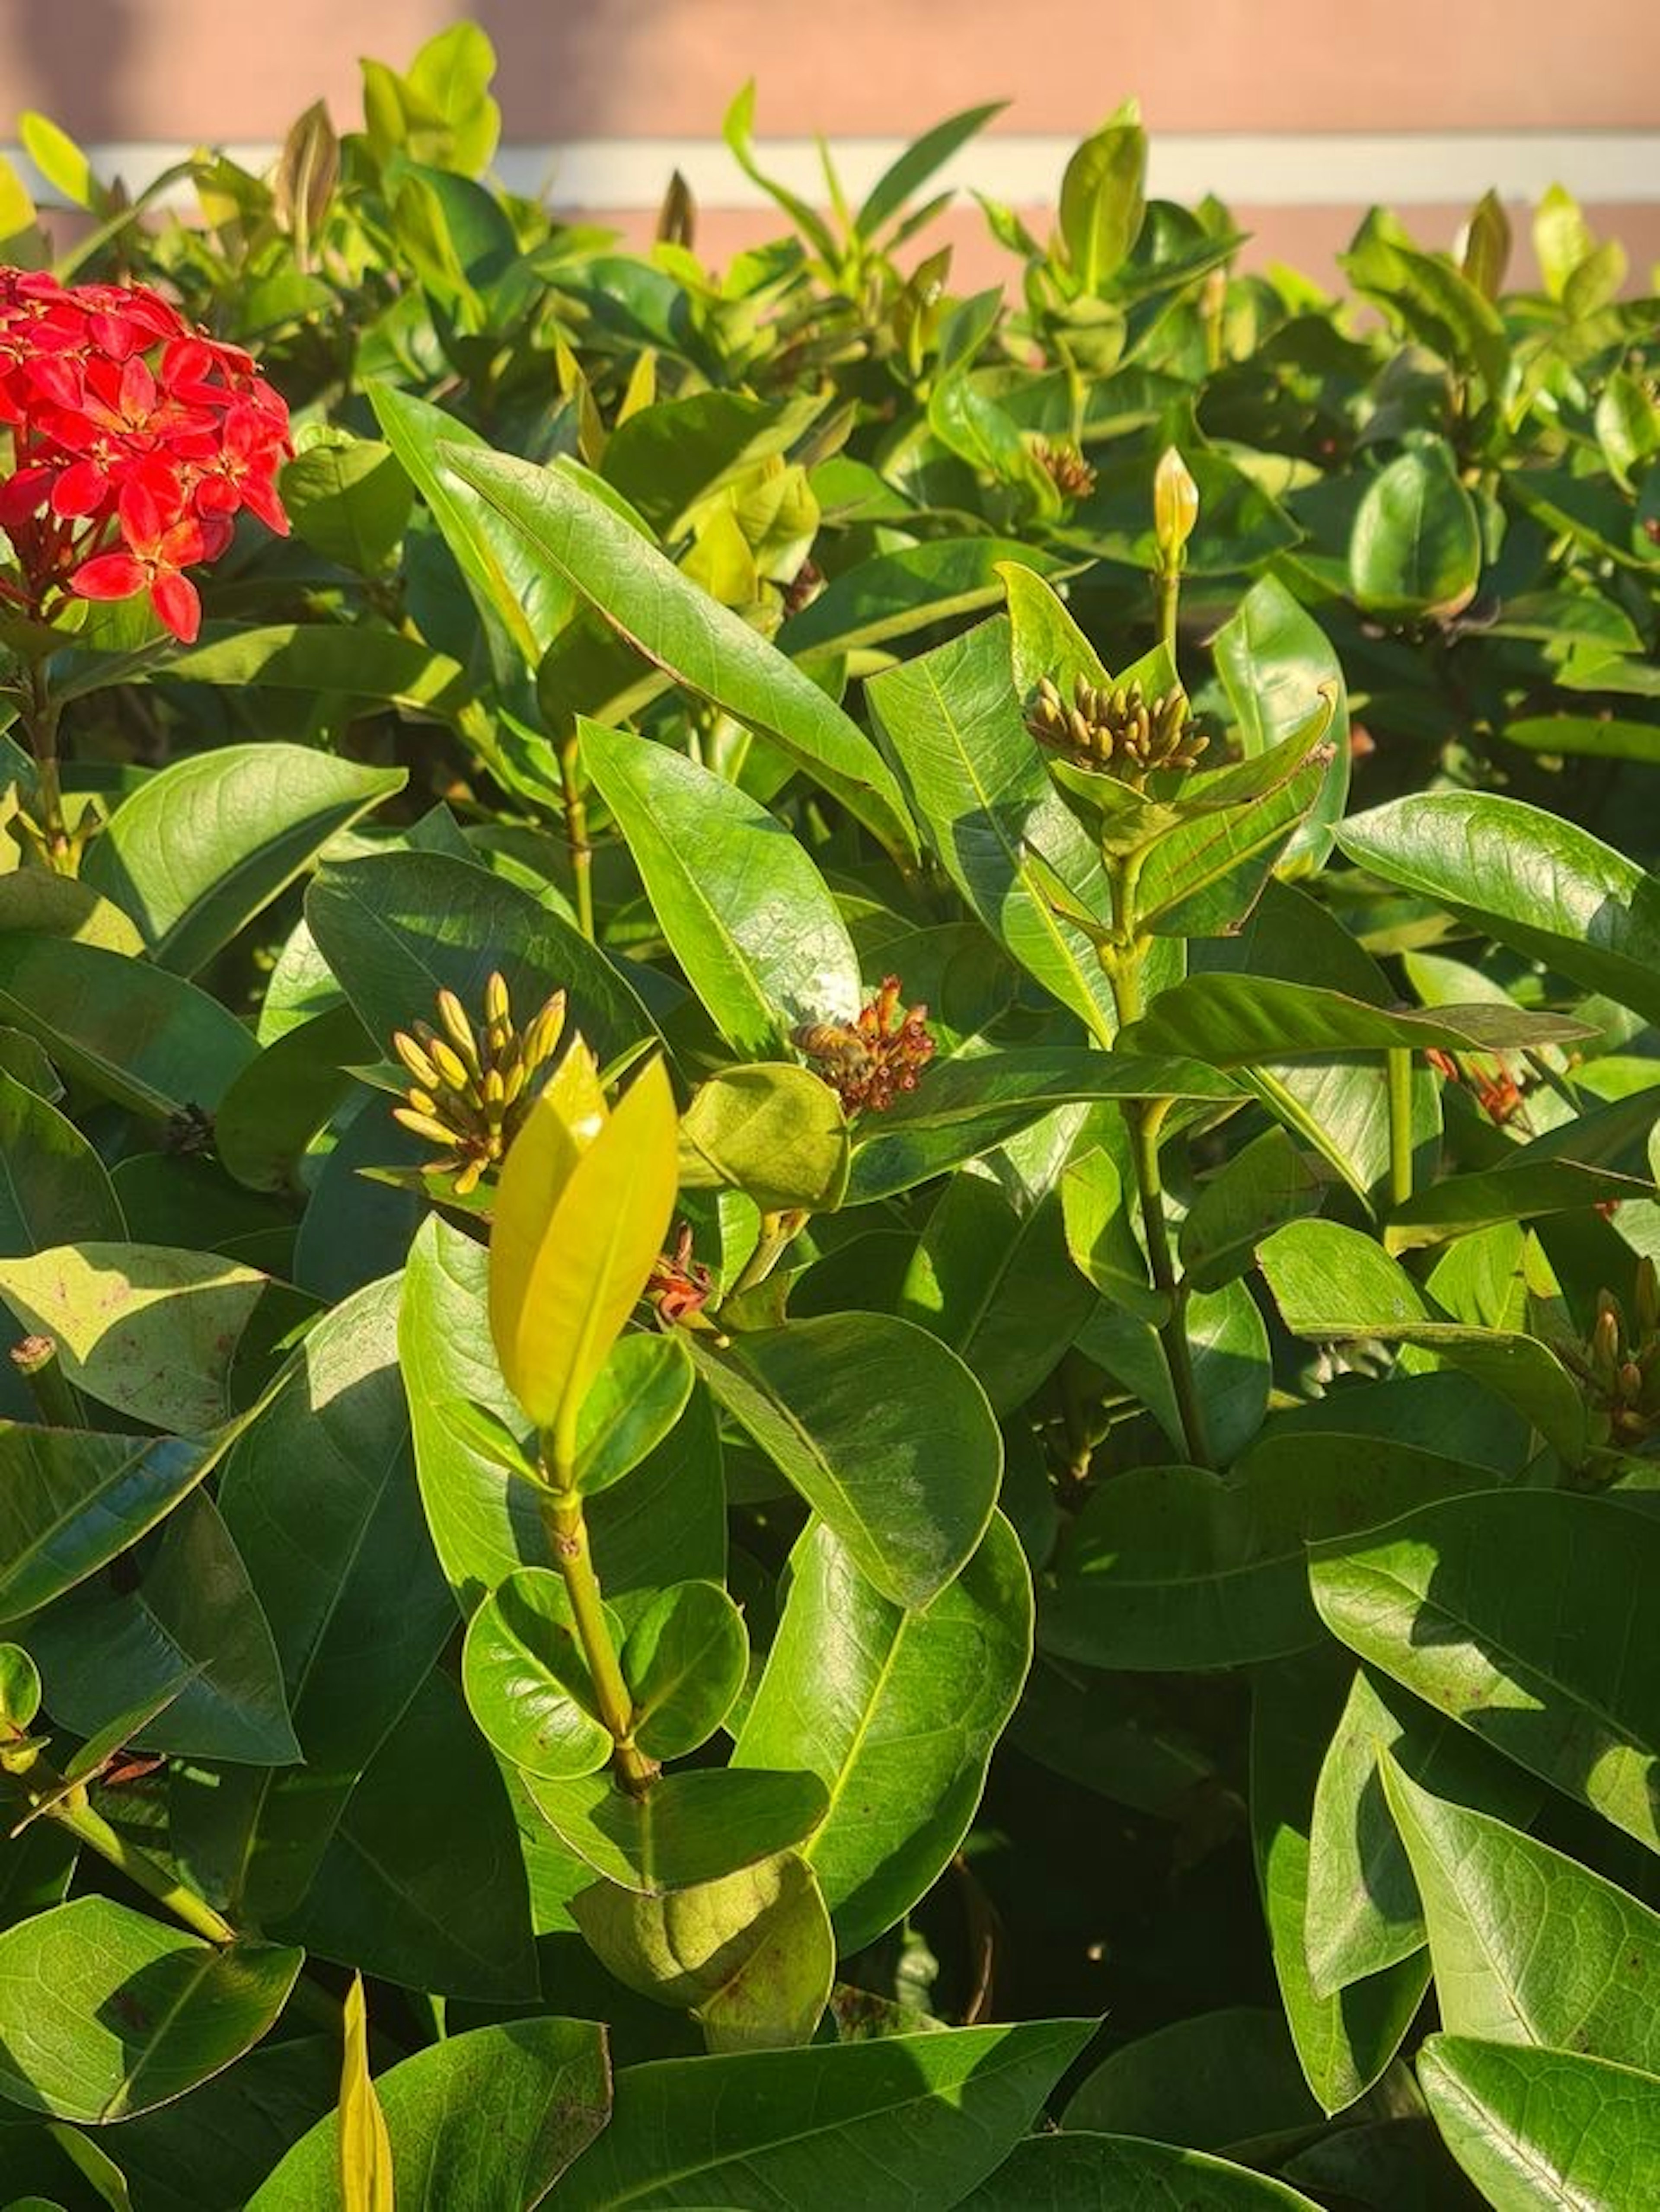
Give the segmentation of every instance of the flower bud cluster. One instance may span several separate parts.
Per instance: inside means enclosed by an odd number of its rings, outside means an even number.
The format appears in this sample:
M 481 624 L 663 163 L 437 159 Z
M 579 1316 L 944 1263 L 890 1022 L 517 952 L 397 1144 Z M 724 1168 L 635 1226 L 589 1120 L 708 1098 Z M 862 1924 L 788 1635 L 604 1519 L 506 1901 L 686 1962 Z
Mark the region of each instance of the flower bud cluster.
M 1606 1289 L 1598 1294 L 1596 1317 L 1586 1344 L 1574 1359 L 1589 1400 L 1596 1440 L 1622 1449 L 1638 1449 L 1660 1431 L 1660 1279 L 1652 1259 L 1645 1256 L 1638 1265 L 1633 1315 L 1629 1323 L 1620 1300 Z
M 438 1028 L 422 1021 L 393 1036 L 392 1047 L 413 1080 L 394 1116 L 404 1127 L 445 1147 L 447 1157 L 432 1164 L 439 1172 L 454 1172 L 456 1196 L 470 1196 L 487 1170 L 502 1164 L 533 1100 L 535 1079 L 550 1062 L 563 1034 L 566 994 L 555 992 L 521 1033 L 514 1025 L 507 983 L 498 971 L 486 983 L 484 1019 L 476 1029 L 454 992 L 444 989 L 437 994 Z
M 1064 499 L 1073 500 L 1087 497 L 1096 489 L 1098 473 L 1074 441 L 1068 440 L 1050 441 L 1038 436 L 1031 441 L 1031 453 Z
M 65 287 L 46 273 L 0 267 L 0 425 L 10 430 L 11 467 L 0 479 L 0 526 L 16 551 L 20 581 L 0 580 L 0 594 L 37 620 L 52 621 L 65 596 L 114 600 L 146 592 L 158 619 L 185 643 L 198 635 L 201 604 L 185 569 L 218 558 L 230 544 L 235 515 L 245 507 L 279 535 L 289 527 L 277 490 L 277 471 L 291 452 L 287 407 L 241 349 L 211 339 L 149 288 L 101 283 Z
M 1081 673 L 1076 679 L 1069 705 L 1051 678 L 1042 678 L 1026 726 L 1033 738 L 1081 769 L 1106 771 L 1138 788 L 1155 771 L 1195 768 L 1208 744 L 1190 720 L 1186 695 L 1178 685 L 1147 702 L 1139 681 L 1114 687 L 1091 685 Z
M 837 1093 L 847 1113 L 885 1111 L 899 1092 L 915 1090 L 920 1073 L 934 1053 L 935 1042 L 927 1027 L 927 1004 L 903 1008 L 900 979 L 891 975 L 852 1022 L 818 1024 L 794 1030 L 791 1039 Z

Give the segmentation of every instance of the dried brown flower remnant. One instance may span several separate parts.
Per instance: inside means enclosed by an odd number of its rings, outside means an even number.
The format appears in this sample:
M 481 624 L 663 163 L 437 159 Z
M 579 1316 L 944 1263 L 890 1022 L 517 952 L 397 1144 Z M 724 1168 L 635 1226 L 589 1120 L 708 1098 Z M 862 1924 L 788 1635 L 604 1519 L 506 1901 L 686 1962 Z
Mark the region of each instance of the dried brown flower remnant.
M 673 1249 L 660 1256 L 653 1269 L 644 1294 L 665 1329 L 695 1320 L 712 1295 L 713 1283 L 710 1269 L 693 1257 L 693 1233 L 689 1222 L 678 1223 Z
M 934 1053 L 935 1043 L 927 1027 L 927 1004 L 904 1009 L 899 977 L 889 975 L 874 997 L 851 1022 L 816 1024 L 794 1030 L 792 1040 L 837 1093 L 847 1113 L 885 1111 L 899 1092 L 915 1090 L 920 1073 Z
M 554 1054 L 564 1027 L 565 994 L 555 992 L 521 1033 L 514 1028 L 506 980 L 494 972 L 486 985 L 484 1019 L 476 1029 L 454 993 L 442 989 L 436 997 L 439 1029 L 419 1020 L 392 1038 L 394 1053 L 413 1080 L 394 1116 L 403 1126 L 446 1148 L 447 1157 L 432 1164 L 440 1171 L 454 1171 L 456 1196 L 469 1196 L 488 1169 L 502 1163 L 532 1101 L 532 1080 Z
M 1098 473 L 1074 441 L 1068 440 L 1050 441 L 1038 436 L 1031 441 L 1031 454 L 1064 498 L 1073 500 L 1086 497 L 1095 489 Z
M 1051 678 L 1042 678 L 1025 726 L 1037 740 L 1081 768 L 1106 772 L 1138 787 L 1152 772 L 1194 768 L 1207 747 L 1207 739 L 1198 734 L 1189 716 L 1186 695 L 1178 685 L 1147 702 L 1139 681 L 1114 687 L 1093 685 L 1079 674 L 1069 705 Z

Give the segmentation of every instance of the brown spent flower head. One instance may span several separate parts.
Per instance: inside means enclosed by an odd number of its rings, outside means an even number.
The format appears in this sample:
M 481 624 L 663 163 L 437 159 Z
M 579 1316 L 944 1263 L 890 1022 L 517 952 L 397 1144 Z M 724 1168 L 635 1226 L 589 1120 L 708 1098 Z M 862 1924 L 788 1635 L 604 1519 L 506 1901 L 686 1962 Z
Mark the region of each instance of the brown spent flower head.
M 1187 695 L 1177 685 L 1147 702 L 1139 680 L 1114 687 L 1091 685 L 1081 673 L 1075 681 L 1070 706 L 1051 678 L 1040 678 L 1036 701 L 1025 720 L 1029 732 L 1040 743 L 1084 769 L 1108 772 L 1138 789 L 1154 771 L 1192 769 L 1206 750 L 1209 741 L 1197 732 L 1189 714 Z
M 470 1196 L 488 1169 L 501 1164 L 533 1100 L 533 1079 L 551 1059 L 564 1029 L 565 993 L 555 992 L 521 1033 L 514 1027 L 506 980 L 495 971 L 486 984 L 483 1021 L 475 1027 L 456 995 L 446 988 L 437 995 L 438 1029 L 419 1020 L 392 1038 L 393 1051 L 413 1080 L 393 1115 L 403 1126 L 444 1147 L 447 1156 L 431 1164 L 439 1172 L 454 1172 L 456 1197 Z
M 1040 436 L 1031 441 L 1031 454 L 1064 498 L 1073 500 L 1087 497 L 1097 488 L 1097 471 L 1074 441 L 1068 440 L 1050 441 Z
M 655 1311 L 660 1324 L 665 1330 L 684 1323 L 708 1327 L 696 1320 L 712 1294 L 713 1280 L 710 1269 L 693 1257 L 693 1231 L 689 1222 L 678 1223 L 673 1248 L 659 1257 L 648 1279 L 644 1295 Z
M 921 1072 L 935 1051 L 935 1043 L 926 1025 L 927 1005 L 921 1003 L 907 1010 L 903 1006 L 900 978 L 891 975 L 852 1022 L 808 1024 L 792 1031 L 792 1040 L 815 1067 L 815 1071 L 837 1092 L 846 1113 L 885 1111 L 899 1092 L 915 1090 Z

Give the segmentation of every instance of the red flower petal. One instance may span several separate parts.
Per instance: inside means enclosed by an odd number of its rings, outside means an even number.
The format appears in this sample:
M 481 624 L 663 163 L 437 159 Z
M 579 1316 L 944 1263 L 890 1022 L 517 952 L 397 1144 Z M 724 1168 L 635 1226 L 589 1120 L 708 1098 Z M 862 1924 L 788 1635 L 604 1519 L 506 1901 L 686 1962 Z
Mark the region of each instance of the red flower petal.
M 127 598 L 144 588 L 149 578 L 143 566 L 129 554 L 115 552 L 96 556 L 81 566 L 70 579 L 70 587 L 78 596 L 98 600 L 114 600 Z
M 194 641 L 199 630 L 201 614 L 199 597 L 193 585 L 185 577 L 175 573 L 158 574 L 150 586 L 150 604 L 163 623 L 180 641 L 188 644 Z

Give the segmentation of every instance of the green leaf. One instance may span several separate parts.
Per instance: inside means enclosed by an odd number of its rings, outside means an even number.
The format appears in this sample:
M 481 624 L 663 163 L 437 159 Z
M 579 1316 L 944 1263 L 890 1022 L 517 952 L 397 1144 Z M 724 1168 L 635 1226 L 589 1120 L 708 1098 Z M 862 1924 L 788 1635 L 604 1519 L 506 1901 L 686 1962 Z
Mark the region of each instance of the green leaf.
M 1018 2145 L 1010 2158 L 961 2204 L 961 2212 L 1011 2212 L 1013 2207 L 1044 2207 L 1044 2212 L 1169 2212 L 1178 2204 L 1182 2212 L 1314 2212 L 1315 2203 L 1280 2181 L 1213 2156 L 1161 2142 L 1069 2130 L 1030 2137 Z
M 929 844 L 974 913 L 1011 954 L 1104 1042 L 1111 1037 L 1116 1018 L 1111 993 L 1089 939 L 1056 910 L 1047 887 L 1052 872 L 1071 901 L 1089 914 L 1107 912 L 1107 888 L 1098 853 L 1053 789 L 1036 743 L 1025 727 L 1010 672 L 1010 626 L 1000 617 L 870 680 L 865 692 L 876 723 L 899 767 Z
M 483 1311 L 487 1252 L 472 1238 L 435 1218 L 423 1227 L 410 1252 L 399 1323 L 399 1343 L 409 1391 L 419 1482 L 433 1543 L 461 1612 L 470 1617 L 481 1600 L 518 1567 L 555 1565 L 537 1492 L 451 1425 L 447 1410 L 459 1401 L 483 1406 L 517 1433 L 523 1421 L 496 1367 Z M 705 1393 L 695 1392 L 680 1420 L 628 1475 L 587 1502 L 587 1525 L 608 1601 L 629 1623 L 666 1583 L 690 1577 L 724 1580 L 726 1508 L 718 1434 Z
M 1083 142 L 1072 155 L 1062 177 L 1059 203 L 1060 233 L 1069 270 L 1082 291 L 1094 295 L 1119 270 L 1136 241 L 1144 218 L 1147 138 L 1132 102 L 1100 131 Z
M 1321 865 L 1330 850 L 1332 829 L 1343 814 L 1350 782 L 1350 717 L 1341 663 L 1323 630 L 1274 575 L 1257 580 L 1213 641 L 1215 665 L 1237 723 L 1246 757 L 1270 751 L 1304 720 L 1313 701 L 1323 690 L 1333 702 L 1329 738 L 1333 755 L 1309 817 L 1292 839 L 1278 863 L 1282 872 L 1298 875 Z
M 0 1257 L 21 1256 L 78 1242 L 118 1241 L 126 1234 L 120 1206 L 100 1158 L 72 1123 L 27 1085 L 0 1067 Z
M 235 1777 L 217 1776 L 206 1796 L 214 1809 L 207 1835 L 175 1805 L 175 1826 L 188 1828 L 192 1847 L 232 1869 L 222 1891 L 228 1911 L 264 1923 L 297 1905 L 356 1783 L 435 1662 L 455 1621 L 451 1596 L 434 1558 L 415 1479 L 409 1417 L 395 1342 L 399 1285 L 394 1279 L 372 1285 L 342 1303 L 309 1330 L 288 1379 L 230 1453 L 218 1499 L 275 1640 L 293 1723 L 307 1764 L 302 1771 L 262 1773 L 238 1790 Z
M 1202 1185 L 1179 1231 L 1178 1249 L 1186 1278 L 1195 1290 L 1206 1292 L 1250 1271 L 1262 1242 L 1283 1224 L 1319 1212 L 1328 1183 L 1282 1129 L 1274 1128 L 1246 1144 L 1212 1179 Z
M 233 2063 L 268 2032 L 288 1997 L 303 1959 L 297 1950 L 244 1942 L 218 1948 L 101 1897 L 86 1895 L 0 1933 L 0 2089 L 16 2106 L 68 2120 L 93 2124 L 120 2120 L 176 2098 Z
M 1354 2103 L 1384 2071 L 1411 2023 L 1428 1982 L 1428 1959 L 1421 1953 L 1325 1997 L 1315 1991 L 1304 1948 L 1310 1873 L 1310 1834 L 1318 1774 L 1347 1691 L 1349 1672 L 1325 1649 L 1262 1669 L 1255 1684 L 1250 1745 L 1250 1821 L 1257 1877 L 1282 2004 L 1309 2087 L 1323 2110 L 1333 2114 Z
M 589 2212 L 629 2204 L 697 2206 L 859 2201 L 870 2212 L 903 2212 L 916 2204 L 921 2173 L 930 2201 L 956 2203 L 995 2167 L 1030 2126 L 1055 2081 L 1086 2041 L 1093 2023 L 1042 2021 L 964 2029 L 862 2042 L 650 2063 L 618 2072 L 612 2124 L 562 2184 L 561 2212 Z
M 404 784 L 404 771 L 369 769 L 301 746 L 267 744 L 221 748 L 180 761 L 149 777 L 117 807 L 104 833 L 88 850 L 82 878 L 132 915 L 157 965 L 179 975 L 192 975 L 299 875 L 328 839 Z
M 1064 1046 L 964 1053 L 931 1063 L 914 1091 L 898 1096 L 865 1143 L 876 1143 L 896 1133 L 940 1128 L 1010 1109 L 1028 1109 L 1034 1118 L 1062 1104 L 1164 1097 L 1237 1103 L 1241 1094 L 1230 1078 L 1207 1066 L 1201 1059 L 1145 1056 Z
M 610 2091 L 604 2028 L 593 2022 L 539 2017 L 449 2035 L 379 2075 L 374 2085 L 384 2111 L 399 2202 L 437 2208 L 533 2206 L 540 2203 L 569 2164 L 599 2134 L 610 2112 Z M 248 2203 L 248 2212 L 350 2212 L 339 2185 L 338 2115 L 331 2113 L 295 2145 Z
M 1660 1741 L 1660 1688 L 1638 1659 L 1636 1627 L 1660 1564 L 1660 1524 L 1620 1504 L 1583 1493 L 1516 1490 L 1455 1498 L 1425 1505 L 1383 1528 L 1317 1547 L 1309 1569 L 1315 1604 L 1335 1636 L 1393 1679 L 1472 1729 L 1510 1759 L 1591 1805 L 1617 1826 L 1660 1849 L 1653 1791 Z
M 1481 570 L 1481 535 L 1475 504 L 1459 479 L 1453 454 L 1444 441 L 1413 447 L 1383 468 L 1368 484 L 1355 514 L 1348 551 L 1350 592 L 1362 609 L 1398 619 L 1430 616 L 1444 619 L 1458 612 L 1474 597 Z
M 1348 857 L 1376 875 L 1438 902 L 1503 942 L 1653 1021 L 1660 1021 L 1660 881 L 1575 824 L 1511 799 L 1482 793 L 1432 793 L 1389 803 L 1353 817 L 1338 832 L 1338 842 Z
M 1383 1785 L 1421 1896 L 1443 2027 L 1454 2035 L 1569 2050 L 1660 2073 L 1660 1917 L 1590 1869 L 1491 1815 L 1430 1794 L 1387 1756 L 1382 1762 Z
M 595 1955 L 625 1986 L 662 2003 L 690 2009 L 701 2021 L 712 2052 L 787 2047 L 810 2042 L 830 1996 L 836 1967 L 836 1941 L 813 1870 L 799 1854 L 786 1851 L 710 1883 L 652 1898 L 600 1882 L 572 1899 L 572 1912 Z
M 1395 1046 L 1455 1052 L 1530 1048 L 1590 1035 L 1586 1025 L 1560 1016 L 1528 1013 L 1517 1007 L 1485 1003 L 1423 1012 L 1386 1010 L 1324 988 L 1247 974 L 1211 973 L 1192 976 L 1160 993 L 1149 1012 L 1122 1031 L 1118 1042 L 1126 1054 L 1187 1055 L 1219 1066 L 1244 1066 L 1298 1055 L 1385 1050 Z
M 890 848 L 901 854 L 914 849 L 911 829 L 892 775 L 856 726 L 807 678 L 733 612 L 721 607 L 619 519 L 575 467 L 561 463 L 545 471 L 508 456 L 447 446 L 441 448 L 443 462 L 483 504 L 501 514 L 541 561 L 584 597 L 629 646 L 686 689 L 710 701 L 775 744 Z
M 49 1708 L 58 1723 L 89 1738 L 136 1704 L 167 1694 L 183 1673 L 189 1676 L 145 1726 L 131 1728 L 127 1738 L 135 1748 L 269 1766 L 298 1762 L 302 1753 L 291 1724 L 271 1631 L 233 1540 L 211 1499 L 198 1490 L 173 1510 L 137 1589 L 126 1592 L 100 1587 L 79 1592 L 39 1622 L 31 1632 L 31 1645 L 44 1674 Z
M 661 1775 L 642 1799 L 626 1795 L 604 1773 L 559 1783 L 526 1777 L 527 1794 L 566 1848 L 607 1879 L 629 1890 L 653 1896 L 715 1881 L 800 1843 L 825 1815 L 824 1786 L 810 1773 L 708 1767 Z
M 575 1471 L 577 1489 L 590 1498 L 623 1479 L 665 1442 L 684 1411 L 696 1379 L 690 1358 L 678 1334 L 653 1333 L 625 1334 L 612 1348 L 585 1398 L 578 1425 Z
M 851 1156 L 848 1127 L 837 1095 L 818 1075 L 794 1063 L 774 1061 L 721 1070 L 700 1085 L 679 1124 L 680 1185 L 684 1190 L 726 1188 L 744 1191 L 762 1211 L 835 1211 L 846 1190 Z
M 280 1927 L 315 1954 L 415 1990 L 510 2003 L 537 1994 L 538 1980 L 526 1875 L 514 1813 L 494 1757 L 471 1725 L 458 1690 L 440 1669 L 425 1680 L 383 1741 L 352 1792 L 302 1904 L 284 1917 Z M 435 1773 L 446 1778 L 441 1791 L 432 1787 Z
M 365 576 L 373 576 L 386 564 L 401 540 L 412 509 L 413 487 L 389 446 L 336 428 L 309 445 L 282 470 L 278 485 L 283 503 L 295 533 L 325 557 Z
M 209 1445 L 173 1437 L 149 1438 L 87 1433 L 0 1421 L 0 1620 L 16 1620 L 48 1604 L 115 1557 L 167 1515 L 207 1473 L 214 1457 Z
M 643 1751 L 660 1760 L 680 1757 L 697 1748 L 721 1725 L 745 1683 L 751 1653 L 743 1615 L 722 1586 L 709 1582 L 690 1581 L 674 1583 L 661 1592 L 635 1624 L 620 1656 L 623 1675 L 633 1701 L 634 1735 Z
M 215 1119 L 215 1150 L 221 1164 L 237 1182 L 252 1189 L 275 1192 L 295 1188 L 301 1158 L 314 1137 L 356 1086 L 350 1069 L 374 1055 L 361 1023 L 350 1006 L 336 1006 L 278 1036 L 230 1083 Z
M 830 655 L 884 647 L 944 621 L 1001 605 L 1005 593 L 999 565 L 1018 560 L 1045 575 L 1060 566 L 1054 557 L 1012 538 L 976 536 L 933 539 L 876 552 L 835 576 L 805 609 L 787 619 L 777 635 L 778 647 L 796 659 L 828 659 Z
M 0 1019 L 40 1041 L 66 1078 L 149 1118 L 163 1120 L 183 1114 L 188 1105 L 212 1111 L 237 1073 L 255 1057 L 251 1033 L 217 1000 L 164 969 L 98 945 L 19 931 L 0 933 Z
M 0 1263 L 0 1295 L 25 1328 L 54 1338 L 67 1378 L 100 1403 L 159 1427 L 187 1433 L 211 1431 L 237 1411 L 234 1383 L 239 1352 L 270 1285 L 270 1278 L 209 1253 L 128 1243 L 85 1243 Z
M 671 949 L 706 1008 L 737 1054 L 762 1059 L 784 1047 L 795 1026 L 852 1018 L 862 999 L 858 958 L 839 912 L 812 859 L 777 818 L 736 787 L 665 747 L 581 720 L 583 757 L 632 853 Z
M 814 1522 L 795 1547 L 784 1615 L 733 1753 L 738 1767 L 805 1766 L 821 1778 L 830 1795 L 829 1813 L 806 1847 L 834 1916 L 842 1952 L 856 1952 L 901 1919 L 944 1870 L 961 1843 L 980 1799 L 989 1756 L 1019 1694 L 1031 1656 L 1031 1580 L 1018 1540 L 1000 1513 L 961 1574 L 921 1610 L 906 1612 L 876 1590 L 828 1526 Z
M 469 1625 L 462 1657 L 462 1685 L 471 1715 L 492 1747 L 522 1771 L 550 1780 L 575 1779 L 595 1772 L 609 1762 L 614 1747 L 611 1735 L 594 1713 L 595 1692 L 561 1576 L 547 1569 L 524 1569 L 511 1576 L 481 1603 Z
M 853 224 L 857 237 L 871 240 L 886 222 L 899 215 L 918 188 L 1008 103 L 994 101 L 965 110 L 942 121 L 918 137 L 884 171 L 859 208 Z
M 808 390 L 781 404 L 727 390 L 703 390 L 656 401 L 621 422 L 605 441 L 602 481 L 614 489 L 665 542 L 684 538 L 714 493 L 755 471 L 757 465 L 789 451 L 824 411 L 825 398 Z
M 1435 1790 L 1522 1820 L 1531 1817 L 1541 1793 L 1532 1781 L 1444 1717 L 1377 1684 L 1369 1671 L 1359 1668 L 1320 1771 L 1314 1803 L 1305 1944 L 1311 1984 L 1323 1996 L 1421 1949 L 1426 1937 L 1418 1887 L 1384 1794 L 1384 1778 L 1395 1759 Z
M 1428 2039 L 1418 2058 L 1419 2081 L 1448 2147 L 1489 2203 L 1515 2212 L 1557 2212 L 1565 2206 L 1609 2212 L 1651 2202 L 1660 2194 L 1660 2081 L 1652 2075 L 1572 2052 L 1514 2047 L 1438 2034 Z
M 1439 1316 L 1402 1264 L 1361 1232 L 1319 1219 L 1288 1223 L 1274 1232 L 1258 1253 L 1263 1273 L 1288 1328 L 1294 1334 L 1320 1341 L 1374 1338 L 1417 1346 L 1434 1354 L 1514 1405 L 1573 1464 L 1584 1450 L 1585 1413 L 1579 1389 L 1555 1354 L 1541 1340 L 1512 1331 L 1475 1327 Z
M 459 717 L 472 690 L 465 672 L 457 661 L 399 632 L 354 624 L 325 625 L 313 623 L 235 627 L 207 623 L 198 646 L 169 655 L 161 672 L 167 679 L 240 690 L 259 687 L 341 701 L 356 698 L 384 701 L 420 717 Z
M 1489 1485 L 1492 1478 L 1432 1453 L 1378 1438 L 1281 1436 L 1261 1442 L 1229 1480 L 1189 1467 L 1127 1469 L 1094 1493 L 1073 1522 L 1041 1595 L 1038 1643 L 1044 1651 L 1102 1668 L 1172 1670 L 1243 1665 L 1299 1651 L 1319 1641 L 1320 1624 L 1308 1595 L 1307 1544 L 1339 1530 L 1374 1525 L 1421 1501 Z
M 960 1571 L 976 1547 L 993 1513 L 1001 1466 L 1001 1440 L 982 1388 L 957 1356 L 927 1331 L 890 1316 L 851 1313 L 810 1318 L 745 1335 L 722 1351 L 696 1340 L 693 1355 L 715 1396 L 847 1547 L 855 1565 L 879 1592 L 900 1607 L 925 1606 Z
M 1278 2013 L 1239 2007 L 1199 2014 L 1142 2036 L 1114 2051 L 1075 2088 L 1062 2115 L 1066 2131 L 1151 2137 L 1198 2151 L 1220 2151 L 1298 2135 L 1321 2127 L 1324 2116 L 1310 2094 L 1283 2019 Z
M 649 1014 L 617 968 L 547 906 L 507 880 L 445 854 L 407 851 L 327 866 L 309 889 L 305 912 L 316 941 L 371 1036 L 381 1043 L 417 1019 L 430 1019 L 436 992 L 447 987 L 476 1014 L 482 1007 L 485 984 L 492 971 L 502 974 L 521 1024 L 558 988 L 568 992 L 568 1030 L 579 1033 L 605 1062 L 656 1034 Z

